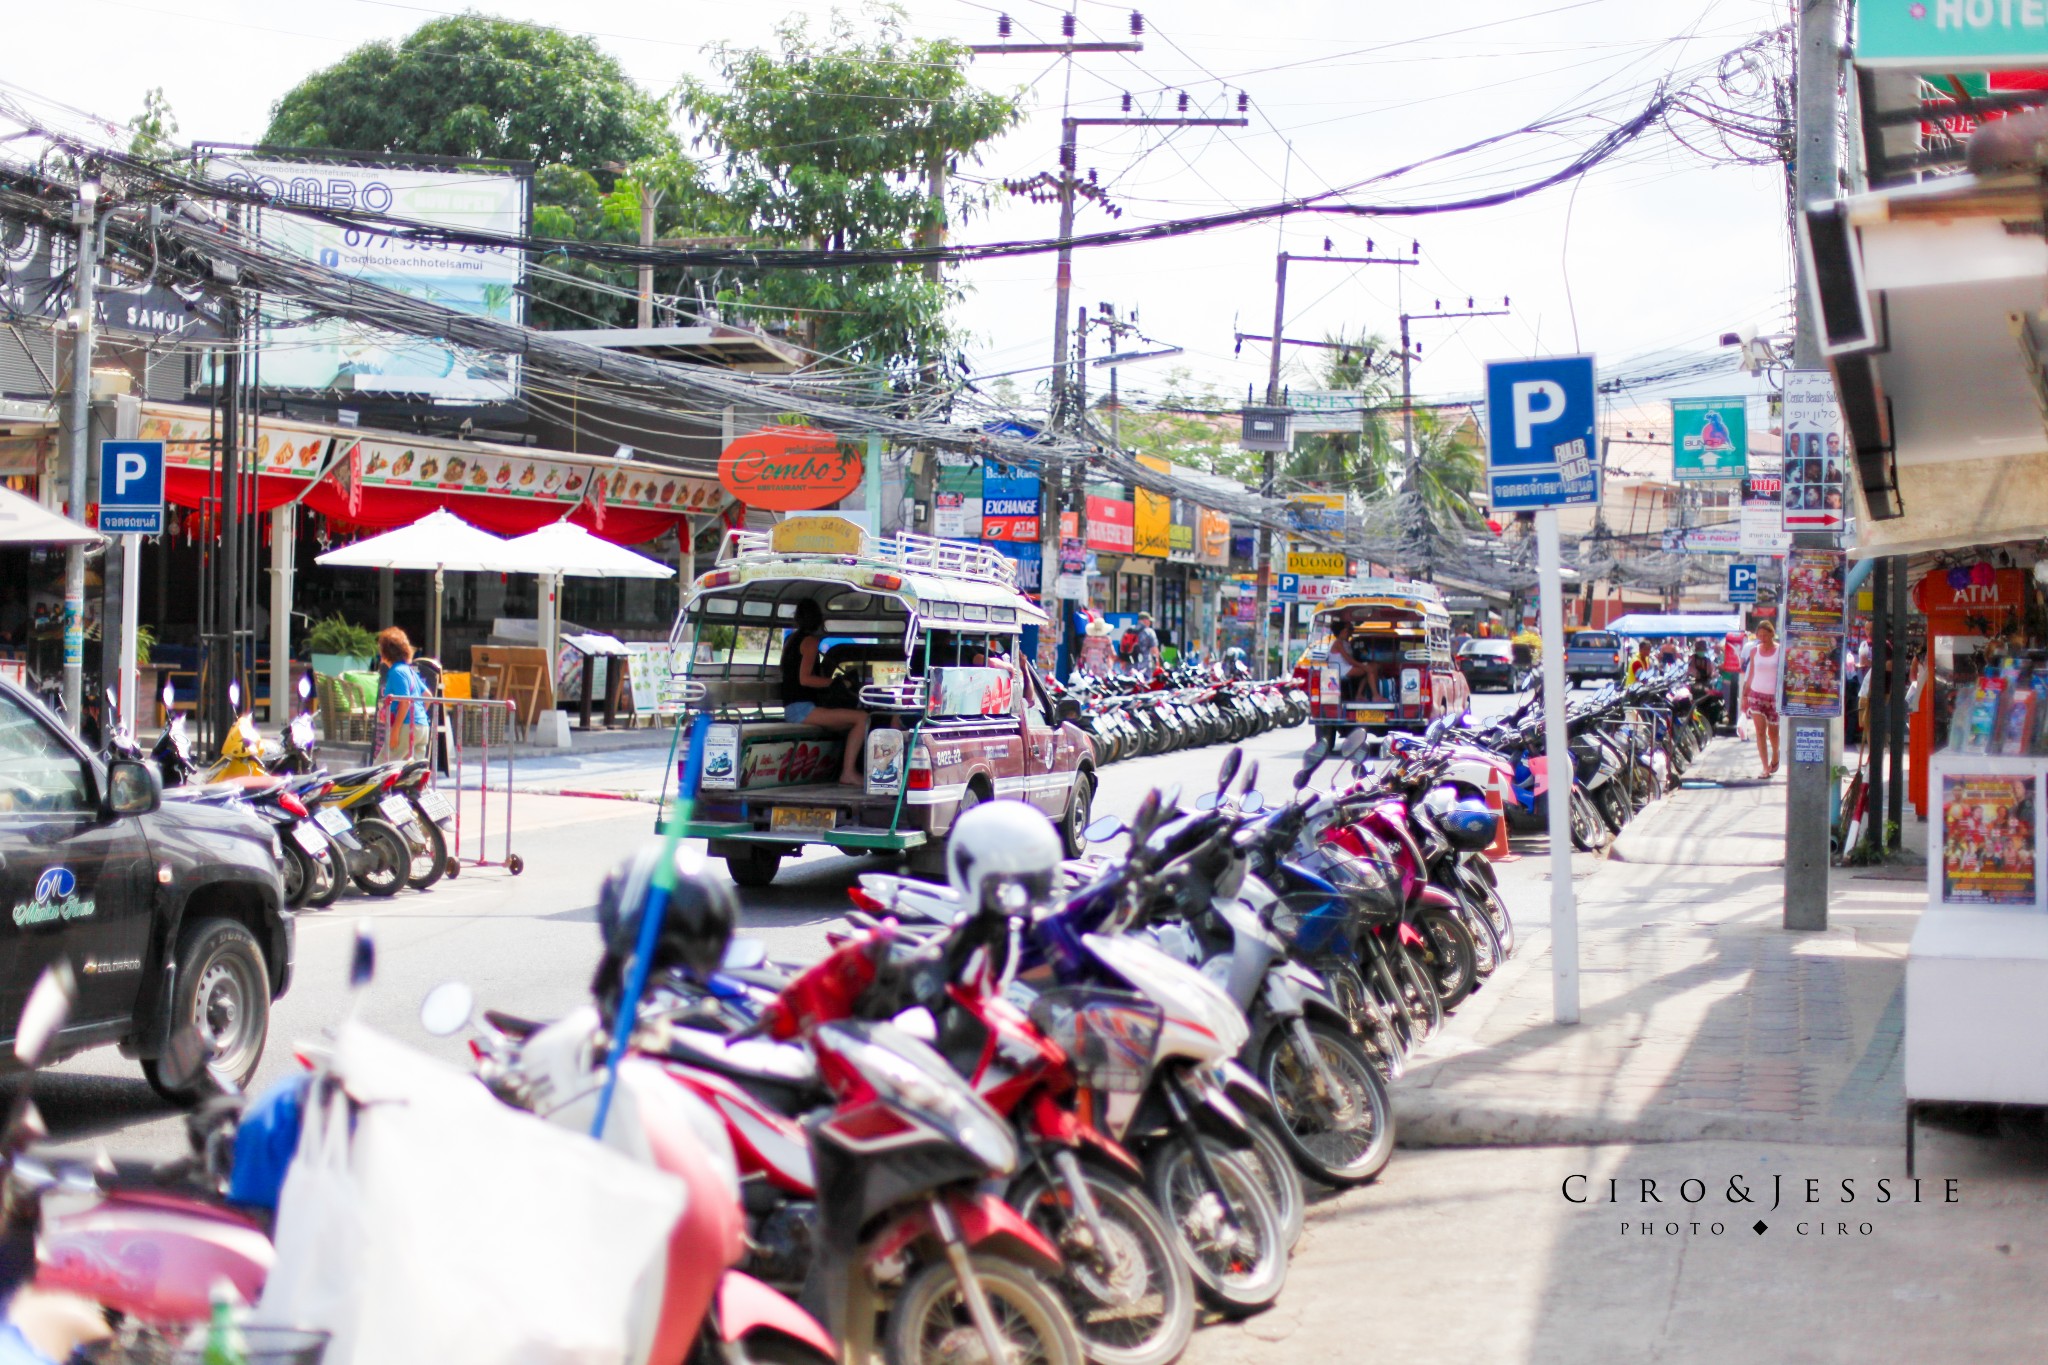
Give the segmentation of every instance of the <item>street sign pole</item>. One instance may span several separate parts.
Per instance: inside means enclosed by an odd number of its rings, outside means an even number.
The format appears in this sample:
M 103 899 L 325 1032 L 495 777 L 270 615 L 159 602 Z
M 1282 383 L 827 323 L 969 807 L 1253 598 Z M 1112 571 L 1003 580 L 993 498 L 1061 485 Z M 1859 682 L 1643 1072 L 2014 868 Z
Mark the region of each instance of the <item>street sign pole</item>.
M 1558 1024 L 1579 1023 L 1579 957 L 1575 894 L 1572 882 L 1571 804 L 1575 785 L 1566 722 L 1565 645 L 1557 507 L 1599 503 L 1599 477 L 1591 459 L 1597 447 L 1597 387 L 1592 356 L 1574 356 L 1491 363 L 1486 366 L 1488 486 L 1493 508 L 1506 511 L 1532 510 L 1537 535 L 1549 842 L 1551 862 L 1553 1015 Z
M 1566 723 L 1561 566 L 1558 519 L 1553 507 L 1534 512 L 1538 544 L 1540 627 L 1546 645 L 1542 655 L 1548 791 L 1548 823 L 1550 834 L 1553 1004 L 1554 1020 L 1561 1025 L 1579 1023 L 1578 942 L 1570 831 L 1571 762 Z

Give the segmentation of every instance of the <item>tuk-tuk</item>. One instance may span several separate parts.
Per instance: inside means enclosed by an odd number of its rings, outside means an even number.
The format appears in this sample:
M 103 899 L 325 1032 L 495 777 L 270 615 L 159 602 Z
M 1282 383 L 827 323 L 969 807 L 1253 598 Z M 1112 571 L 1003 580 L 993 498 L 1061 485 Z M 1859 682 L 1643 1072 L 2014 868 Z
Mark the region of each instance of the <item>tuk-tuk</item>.
M 1095 782 L 1095 755 L 1086 732 L 1059 719 L 1018 638 L 1025 627 L 1047 621 L 1038 605 L 1018 590 L 1013 561 L 981 546 L 908 534 L 876 539 L 842 517 L 788 518 L 768 532 L 730 531 L 715 568 L 697 578 L 671 633 L 689 693 L 711 714 L 700 791 L 684 837 L 704 838 L 741 887 L 769 885 L 783 859 L 814 843 L 851 853 L 901 854 L 922 873 L 941 871 L 945 837 L 959 813 L 984 800 L 1017 798 L 1037 806 L 1058 825 L 1070 857 L 1082 853 Z M 783 718 L 781 657 L 800 599 L 817 601 L 825 617 L 818 671 L 844 684 L 870 717 L 861 785 L 839 785 L 844 736 Z
M 1311 629 L 1311 656 L 1321 664 L 1311 691 L 1312 722 L 1319 727 L 1348 729 L 1362 725 L 1375 732 L 1425 729 L 1435 718 L 1460 715 L 1470 704 L 1470 690 L 1453 657 L 1451 619 L 1439 593 L 1431 584 L 1384 578 L 1355 580 L 1317 611 Z

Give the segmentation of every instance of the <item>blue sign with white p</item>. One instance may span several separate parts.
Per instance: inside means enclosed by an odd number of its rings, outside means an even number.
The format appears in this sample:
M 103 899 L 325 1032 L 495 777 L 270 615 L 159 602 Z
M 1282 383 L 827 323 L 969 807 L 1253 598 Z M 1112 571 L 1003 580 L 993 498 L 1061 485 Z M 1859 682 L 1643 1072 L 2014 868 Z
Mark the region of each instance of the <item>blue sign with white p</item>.
M 97 528 L 104 533 L 162 534 L 164 515 L 164 442 L 160 440 L 102 440 L 100 447 L 100 487 Z
M 1758 581 L 1757 566 L 1753 563 L 1735 563 L 1728 565 L 1726 599 L 1731 605 L 1754 604 L 1758 601 Z
M 1489 489 L 1494 509 L 1523 510 L 1598 502 L 1595 372 L 1591 355 L 1493 362 L 1487 365 L 1487 420 Z
M 1277 589 L 1279 598 L 1284 601 L 1297 600 L 1299 593 L 1299 575 L 1283 573 L 1277 576 L 1278 580 Z

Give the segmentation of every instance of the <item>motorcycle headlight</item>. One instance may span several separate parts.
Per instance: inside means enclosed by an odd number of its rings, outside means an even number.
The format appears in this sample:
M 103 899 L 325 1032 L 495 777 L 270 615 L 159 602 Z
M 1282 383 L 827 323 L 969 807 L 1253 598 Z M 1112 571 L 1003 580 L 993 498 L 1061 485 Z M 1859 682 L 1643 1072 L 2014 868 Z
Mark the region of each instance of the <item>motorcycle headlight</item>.
M 1007 1124 L 929 1047 L 890 1025 L 837 1023 L 820 1026 L 819 1041 L 857 1070 L 882 1101 L 910 1116 L 938 1127 L 996 1174 L 1009 1174 L 1017 1165 L 1018 1149 Z

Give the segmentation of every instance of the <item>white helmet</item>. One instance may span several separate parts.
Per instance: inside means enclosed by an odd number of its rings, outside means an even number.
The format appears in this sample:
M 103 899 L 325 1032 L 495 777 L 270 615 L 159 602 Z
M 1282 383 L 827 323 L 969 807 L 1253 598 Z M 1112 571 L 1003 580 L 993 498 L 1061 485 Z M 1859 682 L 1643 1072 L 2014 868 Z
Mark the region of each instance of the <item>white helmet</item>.
M 1050 820 L 1039 809 L 1019 800 L 994 800 L 977 805 L 957 819 L 950 833 L 946 861 L 950 884 L 971 913 L 986 910 L 1021 911 L 1050 898 L 1063 854 L 1062 844 Z M 998 902 L 998 887 L 1017 886 L 1023 894 L 1008 893 Z

